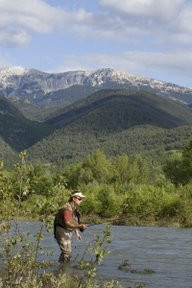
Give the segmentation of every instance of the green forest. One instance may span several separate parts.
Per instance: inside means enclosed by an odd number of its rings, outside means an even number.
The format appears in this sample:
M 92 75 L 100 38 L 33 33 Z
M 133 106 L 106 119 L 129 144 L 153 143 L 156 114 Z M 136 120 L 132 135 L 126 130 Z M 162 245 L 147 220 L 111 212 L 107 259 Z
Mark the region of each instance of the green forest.
M 125 130 L 109 133 L 93 131 L 87 128 L 83 128 L 79 123 L 75 123 L 69 127 L 55 131 L 52 135 L 34 145 L 28 149 L 28 157 L 30 161 L 39 161 L 45 163 L 53 163 L 58 166 L 62 167 L 83 160 L 87 155 L 100 148 L 105 153 L 107 157 L 115 157 L 122 154 L 126 154 L 130 156 L 138 154 L 153 158 L 158 162 L 164 162 L 168 154 L 173 150 L 181 150 L 188 143 L 192 133 L 192 126 L 182 126 L 170 129 L 164 129 L 160 127 L 156 127 L 151 125 L 136 126 Z
M 8 169 L 3 161 L 1 161 L 0 170 L 0 211 L 1 219 L 53 219 L 55 213 L 67 200 L 73 189 L 79 189 L 87 196 L 81 207 L 81 210 L 84 220 L 92 223 L 105 223 L 129 225 L 169 225 L 185 227 L 192 227 L 192 213 L 191 209 L 192 199 L 192 140 L 180 152 L 174 151 L 168 155 L 163 164 L 159 163 L 153 159 L 137 154 L 131 156 L 124 154 L 109 158 L 102 150 L 97 150 L 86 156 L 83 160 L 61 168 L 50 164 L 35 164 L 28 161 L 28 156 L 26 150 L 20 153 L 18 162 Z

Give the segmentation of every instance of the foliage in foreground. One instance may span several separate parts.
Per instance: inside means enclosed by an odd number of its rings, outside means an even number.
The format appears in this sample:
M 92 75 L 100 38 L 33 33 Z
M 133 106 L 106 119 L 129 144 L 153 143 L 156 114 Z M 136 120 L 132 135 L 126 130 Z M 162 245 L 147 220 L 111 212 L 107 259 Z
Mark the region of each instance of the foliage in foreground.
M 3 288 L 13 287 L 28 288 L 41 288 L 45 287 L 54 288 L 112 288 L 121 288 L 122 286 L 115 280 L 98 285 L 96 279 L 96 273 L 97 265 L 101 263 L 105 254 L 110 252 L 106 250 L 105 245 L 110 242 L 110 231 L 108 226 L 103 232 L 103 237 L 96 236 L 95 240 L 93 240 L 90 246 L 91 256 L 87 261 L 82 257 L 79 261 L 78 267 L 84 272 L 74 275 L 61 270 L 56 273 L 50 272 L 49 269 L 52 264 L 45 260 L 46 256 L 41 245 L 43 237 L 43 223 L 39 232 L 34 235 L 30 235 L 27 233 L 21 232 L 16 221 L 14 224 L 8 221 L 2 223 L 1 222 L 0 231 L 1 239 L 2 243 L 1 248 L 0 286 Z M 30 241 L 28 236 L 32 237 Z M 41 261 L 43 254 L 44 258 Z

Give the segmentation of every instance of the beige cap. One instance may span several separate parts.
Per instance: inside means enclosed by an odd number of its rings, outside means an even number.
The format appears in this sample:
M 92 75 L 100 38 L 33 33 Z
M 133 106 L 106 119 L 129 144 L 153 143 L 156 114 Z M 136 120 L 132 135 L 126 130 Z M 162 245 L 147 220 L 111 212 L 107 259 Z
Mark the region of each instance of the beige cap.
M 71 197 L 75 197 L 84 198 L 87 197 L 83 195 L 82 192 L 79 191 L 75 192 L 75 190 L 71 196 Z

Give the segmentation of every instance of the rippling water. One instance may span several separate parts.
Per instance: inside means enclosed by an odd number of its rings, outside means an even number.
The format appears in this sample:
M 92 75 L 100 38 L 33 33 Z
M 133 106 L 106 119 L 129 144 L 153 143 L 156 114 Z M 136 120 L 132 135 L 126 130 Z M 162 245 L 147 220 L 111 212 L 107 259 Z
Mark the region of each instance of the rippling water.
M 105 256 L 105 260 L 98 270 L 99 278 L 107 280 L 115 279 L 127 287 L 137 283 L 143 284 L 146 288 L 192 288 L 192 229 L 171 228 L 161 227 L 139 227 L 117 226 L 111 226 L 111 237 L 112 241 L 107 248 L 112 252 Z M 94 239 L 94 234 L 100 234 L 104 228 L 103 224 L 89 227 L 82 235 L 84 240 L 76 242 L 74 234 L 73 245 L 73 265 L 76 255 L 84 251 L 90 241 Z M 56 242 L 51 233 L 46 233 L 42 243 L 45 251 L 53 251 L 53 255 L 48 258 L 55 263 L 55 271 L 59 267 L 57 262 L 60 252 Z M 40 226 L 39 222 L 19 222 L 19 226 L 26 232 L 29 231 L 34 233 L 38 231 Z M 131 265 L 131 269 L 135 270 L 135 273 L 121 271 L 117 268 L 126 259 Z M 151 269 L 156 272 L 152 274 L 144 274 L 140 273 L 145 269 Z

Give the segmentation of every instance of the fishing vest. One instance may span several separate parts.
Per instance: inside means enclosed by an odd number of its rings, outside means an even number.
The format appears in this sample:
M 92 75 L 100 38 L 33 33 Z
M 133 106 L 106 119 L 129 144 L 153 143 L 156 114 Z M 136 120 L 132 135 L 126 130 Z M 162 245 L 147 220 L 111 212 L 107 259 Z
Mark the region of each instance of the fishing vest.
M 61 227 L 71 232 L 72 231 L 74 230 L 72 229 L 68 228 L 67 229 L 66 224 L 64 220 L 64 214 L 65 210 L 70 210 L 72 213 L 72 220 L 73 222 L 77 222 L 76 219 L 75 213 L 74 212 L 70 204 L 71 203 L 66 203 L 63 208 L 59 209 L 59 210 L 56 215 L 54 221 L 54 233 L 55 235 L 55 230 L 57 226 Z

